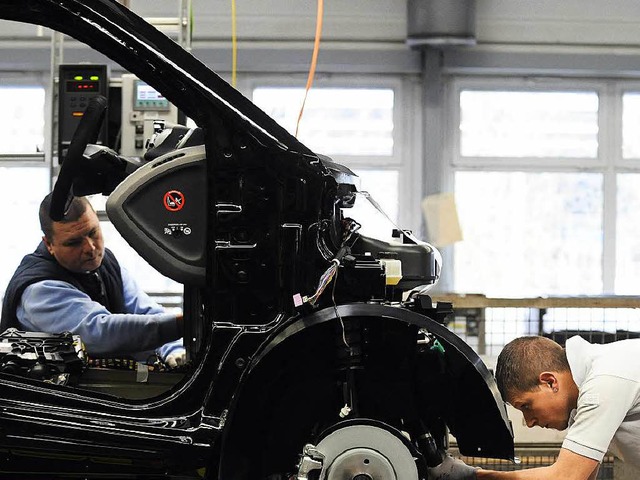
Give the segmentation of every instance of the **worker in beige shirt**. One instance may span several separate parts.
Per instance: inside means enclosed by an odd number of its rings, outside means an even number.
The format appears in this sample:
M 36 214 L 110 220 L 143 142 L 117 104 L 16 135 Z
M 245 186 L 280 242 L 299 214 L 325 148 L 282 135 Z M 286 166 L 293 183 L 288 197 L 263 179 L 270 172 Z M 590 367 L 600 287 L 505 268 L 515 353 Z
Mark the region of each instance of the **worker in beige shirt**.
M 527 426 L 568 430 L 556 462 L 550 466 L 516 471 L 504 472 L 476 469 L 448 456 L 438 467 L 429 470 L 429 480 L 482 480 L 486 479 L 525 480 L 590 480 L 596 478 L 601 461 L 608 450 L 629 464 L 640 467 L 640 339 L 624 340 L 604 345 L 591 344 L 577 336 L 568 339 L 565 350 L 552 340 L 542 337 L 521 337 L 507 344 L 499 356 L 496 369 L 496 381 L 504 399 L 523 413 Z

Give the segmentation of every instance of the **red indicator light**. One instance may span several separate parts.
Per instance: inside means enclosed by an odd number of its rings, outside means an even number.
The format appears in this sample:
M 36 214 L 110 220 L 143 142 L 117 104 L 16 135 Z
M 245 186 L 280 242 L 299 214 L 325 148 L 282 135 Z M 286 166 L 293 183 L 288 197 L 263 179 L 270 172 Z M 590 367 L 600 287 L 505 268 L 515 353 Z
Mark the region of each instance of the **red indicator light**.
M 71 92 L 74 91 L 85 91 L 89 90 L 94 91 L 98 90 L 99 82 L 79 81 L 73 81 L 67 83 L 67 91 Z

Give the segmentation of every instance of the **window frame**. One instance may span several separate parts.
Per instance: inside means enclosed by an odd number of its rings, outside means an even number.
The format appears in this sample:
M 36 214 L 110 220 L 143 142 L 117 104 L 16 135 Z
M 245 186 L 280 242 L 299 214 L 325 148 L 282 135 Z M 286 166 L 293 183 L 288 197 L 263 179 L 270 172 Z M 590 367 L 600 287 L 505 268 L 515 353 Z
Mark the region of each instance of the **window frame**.
M 565 157 L 559 165 L 557 157 L 489 157 L 462 156 L 460 149 L 460 93 L 465 90 L 483 91 L 542 92 L 595 92 L 601 100 L 606 85 L 588 80 L 579 82 L 572 80 L 566 84 L 558 79 L 503 78 L 495 77 L 473 78 L 456 77 L 452 81 L 451 95 L 449 97 L 449 107 L 451 126 L 448 130 L 451 136 L 451 150 L 452 154 L 450 165 L 457 169 L 489 168 L 497 170 L 544 171 L 559 171 L 578 168 L 582 170 L 600 169 L 604 164 L 602 145 L 602 128 L 598 133 L 598 152 L 596 158 L 586 157 Z M 602 102 L 599 100 L 598 125 L 602 124 Z
M 50 143 L 51 139 L 51 101 L 49 77 L 46 73 L 35 73 L 3 72 L 0 76 L 0 89 L 7 88 L 40 88 L 44 90 L 45 101 L 42 113 L 44 120 L 43 132 L 44 140 L 43 151 L 31 153 L 0 152 L 0 167 L 14 170 L 24 170 L 41 169 L 47 172 L 49 189 L 41 195 L 43 196 L 51 190 L 53 183 L 53 176 L 51 168 Z M 5 269 L 12 272 L 18 264 L 11 262 L 12 259 L 5 258 L 2 263 Z M 38 236 L 29 244 L 23 254 L 29 253 L 37 244 Z M 4 295 L 6 285 L 0 285 L 0 301 Z M 33 112 L 35 116 L 38 112 Z
M 398 171 L 398 216 L 396 220 L 399 226 L 418 233 L 422 227 L 422 218 L 419 206 L 422 196 L 422 174 L 423 168 L 422 153 L 422 105 L 414 100 L 421 97 L 420 77 L 412 74 L 394 74 L 384 75 L 362 74 L 353 75 L 317 74 L 312 88 L 390 88 L 394 91 L 393 132 L 394 147 L 392 156 L 380 156 L 330 155 L 333 160 L 355 170 L 381 170 Z M 250 74 L 239 80 L 237 88 L 252 100 L 254 88 L 265 87 L 285 87 L 304 88 L 308 77 L 302 74 Z M 370 192 L 375 199 L 375 192 Z
M 480 77 L 454 76 L 450 78 L 446 102 L 449 120 L 445 149 L 447 178 L 446 183 L 454 190 L 456 172 L 473 170 L 479 171 L 570 172 L 588 172 L 601 173 L 603 180 L 603 210 L 602 294 L 616 294 L 617 175 L 621 173 L 640 173 L 640 159 L 624 159 L 622 151 L 622 95 L 627 92 L 640 92 L 640 81 L 621 79 L 598 78 L 498 77 L 492 76 Z M 462 157 L 460 150 L 460 95 L 463 90 L 504 91 L 594 91 L 598 96 L 598 152 L 596 158 L 565 158 L 560 161 L 556 158 L 528 157 Z
M 51 109 L 51 97 L 50 93 L 51 89 L 49 76 L 43 72 L 37 73 L 2 72 L 0 76 L 0 89 L 9 88 L 42 88 L 44 92 L 45 100 L 43 112 L 44 124 L 43 131 L 44 137 L 43 152 L 29 154 L 10 152 L 0 152 L 0 165 L 16 167 L 27 166 L 31 167 L 40 165 L 50 168 L 51 162 L 50 149 L 52 132 Z

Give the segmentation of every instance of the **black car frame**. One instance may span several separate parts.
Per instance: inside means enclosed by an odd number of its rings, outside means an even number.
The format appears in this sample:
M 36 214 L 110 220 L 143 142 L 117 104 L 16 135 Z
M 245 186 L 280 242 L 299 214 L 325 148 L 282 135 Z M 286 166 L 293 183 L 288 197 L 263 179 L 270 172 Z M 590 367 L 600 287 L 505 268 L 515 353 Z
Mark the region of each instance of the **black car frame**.
M 157 145 L 145 164 L 134 168 L 107 148 L 89 147 L 104 113 L 99 102 L 89 108 L 73 141 L 56 185 L 55 207 L 60 213 L 69 194 L 108 193 L 107 213 L 121 234 L 153 267 L 184 285 L 185 342 L 190 364 L 165 391 L 147 398 L 126 398 L 117 392 L 83 388 L 84 372 L 78 385 L 57 385 L 6 371 L 0 372 L 0 471 L 5 478 L 180 478 L 242 479 L 331 478 L 426 478 L 426 467 L 436 464 L 448 447 L 448 432 L 454 434 L 462 455 L 513 459 L 513 435 L 504 404 L 489 371 L 475 352 L 444 325 L 451 306 L 433 303 L 425 290 L 439 278 L 440 256 L 434 248 L 405 231 L 397 232 L 400 242 L 388 243 L 358 234 L 358 221 L 347 216 L 358 189 L 358 178 L 348 169 L 309 149 L 184 49 L 115 0 L 0 0 L 0 18 L 50 27 L 92 47 L 154 87 L 197 124 L 197 128 L 159 125 Z M 385 259 L 400 260 L 404 277 L 395 286 L 386 281 Z M 177 190 L 184 208 L 165 209 L 166 194 Z

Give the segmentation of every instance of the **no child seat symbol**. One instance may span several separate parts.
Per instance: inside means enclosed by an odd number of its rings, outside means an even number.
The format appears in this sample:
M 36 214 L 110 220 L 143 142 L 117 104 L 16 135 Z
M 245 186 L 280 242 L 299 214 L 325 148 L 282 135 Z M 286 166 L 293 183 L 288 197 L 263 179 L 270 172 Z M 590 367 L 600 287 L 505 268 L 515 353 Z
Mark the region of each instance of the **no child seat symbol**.
M 165 193 L 163 202 L 165 207 L 168 211 L 178 211 L 182 209 L 184 205 L 185 201 L 184 195 L 180 191 L 172 190 Z

